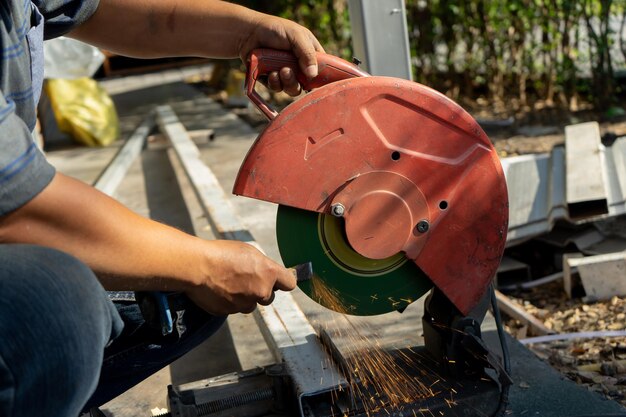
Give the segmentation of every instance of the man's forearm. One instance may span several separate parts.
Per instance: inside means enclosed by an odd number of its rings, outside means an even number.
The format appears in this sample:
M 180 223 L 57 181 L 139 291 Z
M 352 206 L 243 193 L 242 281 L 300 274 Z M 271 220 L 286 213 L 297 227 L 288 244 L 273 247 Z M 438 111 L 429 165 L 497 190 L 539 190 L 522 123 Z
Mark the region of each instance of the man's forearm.
M 202 278 L 205 257 L 204 248 L 197 238 L 137 215 L 114 200 L 87 185 L 58 173 L 51 184 L 41 193 L 20 209 L 0 219 L 0 243 L 32 243 L 55 248 L 74 255 L 90 266 L 99 276 L 106 289 L 139 289 L 154 290 L 159 289 L 186 290 L 194 285 L 193 277 Z
M 288 270 L 266 257 L 251 245 L 236 241 L 205 241 L 167 226 L 139 216 L 92 187 L 58 173 L 51 183 L 32 200 L 16 210 L 0 218 L 0 243 L 29 243 L 52 247 L 73 255 L 84 262 L 95 272 L 106 289 L 183 291 L 200 307 L 213 314 L 226 314 L 252 311 L 258 303 L 268 305 L 272 300 L 275 289 L 292 290 L 296 285 L 295 277 Z
M 70 36 L 109 50 L 126 55 L 140 57 L 185 56 L 200 56 L 222 58 L 237 57 L 241 46 L 252 32 L 261 14 L 237 5 L 214 0 L 101 0 L 98 9 L 88 21 L 72 32 Z

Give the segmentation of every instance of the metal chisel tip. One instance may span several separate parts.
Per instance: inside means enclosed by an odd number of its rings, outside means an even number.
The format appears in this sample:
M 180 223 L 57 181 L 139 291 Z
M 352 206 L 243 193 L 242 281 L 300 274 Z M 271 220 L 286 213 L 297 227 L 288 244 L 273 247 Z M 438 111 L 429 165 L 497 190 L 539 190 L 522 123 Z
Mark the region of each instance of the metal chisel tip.
M 291 268 L 289 268 L 293 273 L 296 277 L 298 283 L 310 280 L 313 276 L 313 270 L 311 262 L 301 264 L 297 265 Z

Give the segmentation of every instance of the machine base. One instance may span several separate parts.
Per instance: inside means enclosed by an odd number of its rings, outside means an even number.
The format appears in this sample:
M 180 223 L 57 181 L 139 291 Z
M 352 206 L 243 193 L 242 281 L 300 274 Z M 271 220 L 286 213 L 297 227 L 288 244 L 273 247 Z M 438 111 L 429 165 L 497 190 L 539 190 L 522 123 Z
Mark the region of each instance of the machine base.
M 509 404 L 507 408 L 507 417 L 538 415 L 545 417 L 582 416 L 626 416 L 626 410 L 614 401 L 609 401 L 594 393 L 564 378 L 554 369 L 539 359 L 525 347 L 507 335 L 507 341 L 511 355 L 511 374 L 514 380 L 509 393 Z M 266 368 L 259 368 L 250 372 L 236 373 L 177 386 L 169 388 L 168 398 L 171 416 L 179 417 L 218 416 L 293 416 L 299 414 L 290 402 L 295 403 L 295 394 L 291 394 L 289 398 L 277 401 L 273 398 L 248 403 L 247 408 L 242 407 L 228 408 L 217 413 L 201 414 L 203 403 L 223 400 L 233 396 L 258 391 L 263 386 L 268 387 L 273 385 L 272 378 L 266 375 Z M 440 397 L 443 403 L 428 405 L 432 407 L 434 416 L 440 415 L 435 409 L 440 410 L 450 416 L 469 416 L 482 414 L 464 414 L 458 406 L 450 409 Z M 479 389 L 474 390 L 475 394 L 471 401 L 478 401 L 479 406 L 483 406 L 496 396 L 493 390 L 497 386 L 492 383 L 487 385 L 488 392 L 479 394 Z M 330 394 L 326 392 L 327 398 L 319 397 L 318 406 L 308 416 L 328 416 Z M 483 338 L 490 347 L 497 351 L 499 343 L 496 331 L 483 332 Z M 430 416 L 429 412 L 420 414 L 419 408 L 414 408 L 415 414 L 407 409 L 404 413 L 391 413 L 395 416 Z M 463 396 L 460 390 L 456 396 L 458 404 Z M 281 404 L 288 404 L 288 409 L 276 408 Z M 377 416 L 389 416 L 383 409 Z M 226 378 L 230 378 L 230 384 L 224 384 Z M 358 413 L 350 415 L 359 416 L 366 416 Z M 414 407 L 419 407 L 420 403 L 416 402 Z
M 477 380 L 461 379 L 447 380 L 442 376 L 445 372 L 426 352 L 423 347 L 390 352 L 398 359 L 398 363 L 406 363 L 402 356 L 411 356 L 421 367 L 414 369 L 404 369 L 410 374 L 432 388 L 434 396 L 417 400 L 398 407 L 382 407 L 376 410 L 366 410 L 359 396 L 350 396 L 348 392 L 323 392 L 307 396 L 303 404 L 304 412 L 303 416 L 312 417 L 330 417 L 344 415 L 363 417 L 393 416 L 408 417 L 425 415 L 448 416 L 493 416 L 497 409 L 500 401 L 500 392 L 499 385 L 487 376 Z M 168 400 L 172 417 L 192 417 L 209 416 L 213 417 L 234 416 L 248 417 L 291 416 L 300 415 L 297 405 L 296 396 L 289 382 L 288 372 L 282 364 L 225 375 L 175 387 L 168 387 Z M 369 390 L 359 385 L 359 390 L 364 394 Z M 381 378 L 388 377 L 384 373 Z

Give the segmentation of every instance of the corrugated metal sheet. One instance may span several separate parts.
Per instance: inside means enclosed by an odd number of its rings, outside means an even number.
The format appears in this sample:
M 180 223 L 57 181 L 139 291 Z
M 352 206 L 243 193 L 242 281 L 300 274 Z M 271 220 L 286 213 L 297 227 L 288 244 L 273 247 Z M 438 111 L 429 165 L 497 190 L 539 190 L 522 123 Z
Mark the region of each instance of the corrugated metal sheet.
M 566 187 L 565 151 L 563 147 L 555 147 L 551 153 L 517 156 L 503 159 L 502 164 L 507 182 L 510 208 L 509 231 L 506 244 L 510 246 L 551 230 L 554 222 L 560 219 L 570 220 L 567 208 L 565 191 Z M 616 140 L 611 147 L 599 146 L 602 164 L 601 172 L 587 172 L 587 175 L 602 175 L 608 190 L 608 214 L 577 219 L 577 224 L 620 215 L 626 213 L 626 136 Z M 587 167 L 579 167 L 583 170 Z

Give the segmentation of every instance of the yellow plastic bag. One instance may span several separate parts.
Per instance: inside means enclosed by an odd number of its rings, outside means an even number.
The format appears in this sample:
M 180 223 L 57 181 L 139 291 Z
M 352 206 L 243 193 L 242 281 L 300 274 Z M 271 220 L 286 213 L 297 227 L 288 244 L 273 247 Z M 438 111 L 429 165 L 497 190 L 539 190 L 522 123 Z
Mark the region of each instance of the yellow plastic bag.
M 75 79 L 48 79 L 45 86 L 59 129 L 63 132 L 69 134 L 75 140 L 88 146 L 107 146 L 116 140 L 119 135 L 119 120 L 113 102 L 107 93 L 92 78 L 79 78 Z

